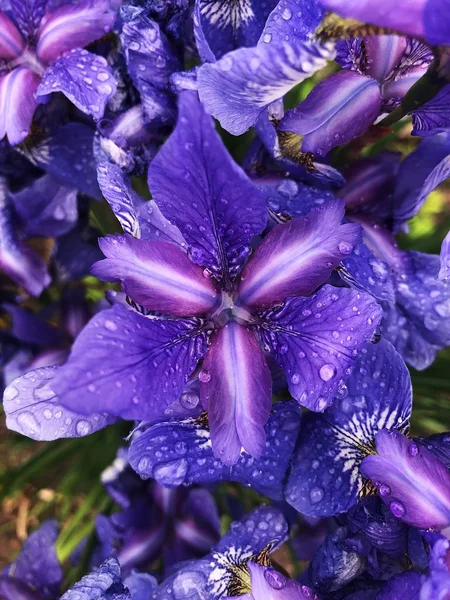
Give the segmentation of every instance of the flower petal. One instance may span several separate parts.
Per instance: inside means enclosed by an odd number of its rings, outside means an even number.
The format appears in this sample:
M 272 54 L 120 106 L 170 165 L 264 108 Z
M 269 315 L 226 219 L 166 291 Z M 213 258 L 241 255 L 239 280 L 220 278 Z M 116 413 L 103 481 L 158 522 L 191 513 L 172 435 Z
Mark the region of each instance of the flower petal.
M 36 34 L 42 19 L 45 13 L 46 7 L 48 0 L 10 0 L 11 12 L 14 18 L 15 22 L 19 25 L 20 29 L 27 38 L 33 38 Z
M 423 447 L 419 447 L 413 442 L 400 433 L 386 430 L 381 430 L 376 436 L 376 443 L 377 455 L 366 457 L 361 466 L 362 475 L 370 479 L 379 488 L 382 501 L 389 506 L 393 514 L 412 526 L 424 529 L 442 529 L 450 525 L 450 473 L 445 466 Z
M 283 42 L 290 39 L 297 42 L 309 40 L 325 14 L 323 7 L 316 2 L 311 2 L 308 0 L 279 0 L 277 6 L 271 13 L 268 18 L 260 39 L 260 43 L 273 44 Z
M 441 264 L 439 274 L 439 278 L 445 280 L 450 279 L 450 231 L 444 239 L 442 243 L 440 256 Z
M 307 215 L 277 226 L 268 234 L 247 263 L 242 274 L 236 302 L 252 309 L 266 307 L 285 300 L 289 296 L 305 296 L 311 293 L 330 276 L 331 272 L 345 258 L 349 256 L 360 239 L 360 227 L 356 224 L 341 224 L 344 214 L 344 206 L 338 199 L 311 210 Z
M 166 408 L 180 396 L 189 377 L 206 351 L 206 340 L 197 320 L 180 319 L 175 321 L 149 319 L 116 304 L 112 309 L 100 311 L 87 325 L 75 341 L 68 362 L 58 370 L 52 383 L 52 389 L 59 395 L 61 404 L 81 414 L 90 414 L 94 412 L 104 412 L 125 418 L 150 420 L 163 415 Z
M 15 431 L 36 440 L 47 441 L 63 438 L 83 437 L 101 429 L 115 422 L 116 418 L 103 414 L 90 414 L 86 416 L 82 416 L 67 409 L 59 403 L 59 399 L 52 389 L 52 379 L 60 366 L 51 366 L 36 369 L 27 373 L 14 381 L 7 387 L 4 393 L 3 404 L 6 416 L 6 422 L 8 429 Z
M 279 131 L 293 132 L 303 136 L 301 147 L 302 151 L 324 156 L 333 148 L 346 142 L 364 133 L 379 115 L 381 106 L 381 97 L 379 85 L 374 79 L 352 71 L 341 71 L 331 75 L 316 85 L 304 101 L 295 108 L 287 112 L 278 126 Z
M 306 41 L 294 44 L 287 42 L 276 44 L 261 43 L 253 48 L 241 48 L 229 53 L 214 64 L 206 64 L 200 67 L 198 74 L 199 95 L 208 112 L 220 121 L 222 127 L 234 135 L 240 135 L 253 126 L 269 105 L 284 96 L 288 91 L 326 65 L 327 60 L 332 59 L 334 54 L 333 48 Z
M 37 53 L 39 60 L 47 64 L 53 61 L 67 51 L 76 48 L 82 48 L 107 34 L 115 22 L 116 14 L 111 10 L 111 0 L 82 0 L 74 4 L 70 3 L 62 6 L 53 12 L 47 13 L 41 23 L 37 48 Z
M 265 428 L 267 437 L 266 448 L 259 459 L 255 459 L 242 449 L 237 462 L 231 466 L 225 465 L 214 456 L 211 445 L 211 438 L 208 426 L 202 424 L 201 419 L 173 419 L 153 425 L 131 441 L 128 457 L 130 464 L 140 475 L 154 478 L 162 485 L 169 486 L 180 485 L 180 472 L 183 472 L 183 483 L 188 485 L 216 483 L 222 481 L 236 481 L 270 498 L 278 500 L 283 499 L 283 489 L 286 472 L 299 430 L 301 411 L 296 402 L 277 402 L 274 407 Z M 181 463 L 186 466 L 185 470 L 178 469 Z
M 395 575 L 380 589 L 376 597 L 377 600 L 396 600 L 400 598 L 408 598 L 412 600 L 419 600 L 422 586 L 422 581 L 421 574 L 416 571 L 405 571 L 405 572 Z
M 213 453 L 228 465 L 236 464 L 242 447 L 253 457 L 260 458 L 265 448 L 266 436 L 264 428 L 269 418 L 271 406 L 272 377 L 264 356 L 253 333 L 248 329 L 234 321 L 230 321 L 213 336 L 211 345 L 205 357 L 199 378 L 202 405 L 208 413 Z
M 0 9 L 0 59 L 7 60 L 16 58 L 21 54 L 25 47 L 25 42 L 21 34 L 15 25 L 4 11 Z
M 391 35 L 377 35 L 364 38 L 364 47 L 367 58 L 365 73 L 369 76 L 377 80 L 380 84 L 384 84 L 387 78 L 399 64 L 407 48 L 408 41 L 406 37 Z
M 388 342 L 382 341 L 377 345 L 368 344 L 361 352 L 356 362 L 353 374 L 346 381 L 347 390 L 338 394 L 333 405 L 322 414 L 307 414 L 303 420 L 302 429 L 293 457 L 285 494 L 287 501 L 301 513 L 314 517 L 335 515 L 346 511 L 356 503 L 364 485 L 359 469 L 361 462 L 373 448 L 375 432 L 383 428 L 396 428 L 404 430 L 408 428 L 412 405 L 412 389 L 409 373 L 401 357 Z
M 188 244 L 190 257 L 194 262 L 210 269 L 216 277 L 228 283 L 235 277 L 249 253 L 251 239 L 263 230 L 266 224 L 267 212 L 262 196 L 243 171 L 230 157 L 214 128 L 212 119 L 206 115 L 194 92 L 183 92 L 180 97 L 179 118 L 174 131 L 150 165 L 148 178 L 150 190 L 163 215 L 172 223 L 178 227 Z
M 91 272 L 103 281 L 120 281 L 123 289 L 135 302 L 151 310 L 174 316 L 189 316 L 207 313 L 217 304 L 218 296 L 211 279 L 204 276 L 201 268 L 191 262 L 186 254 L 172 244 L 164 242 L 155 242 L 137 239 L 127 235 L 115 235 L 100 238 L 99 246 L 107 258 L 93 265 Z
M 90 115 L 96 120 L 103 116 L 106 105 L 116 92 L 116 81 L 105 59 L 82 49 L 76 48 L 60 57 L 50 64 L 44 72 L 41 82 L 35 96 L 39 102 L 45 102 L 48 95 L 54 92 L 61 92 L 78 108 L 83 112 Z
M 28 69 L 21 67 L 15 69 L 6 75 L 0 78 L 0 139 L 6 135 L 10 144 L 15 145 L 20 143 L 27 137 L 36 107 L 36 102 L 34 96 L 39 84 L 39 77 L 35 73 Z
M 85 576 L 61 596 L 60 600 L 103 600 L 109 597 L 115 600 L 132 600 L 131 596 L 127 589 L 122 585 L 120 574 L 120 564 L 116 558 L 110 557 L 91 573 Z
M 430 100 L 412 113 L 413 123 L 413 129 L 412 134 L 424 137 L 431 136 L 441 132 L 447 132 L 450 128 L 450 111 L 449 107 L 450 97 L 450 83 L 439 90 L 439 92 Z
M 342 386 L 347 376 L 353 367 L 358 353 L 371 338 L 381 318 L 381 310 L 371 296 L 348 289 L 341 289 L 326 285 L 309 298 L 291 298 L 282 307 L 267 311 L 264 315 L 260 331 L 263 340 L 286 375 L 290 394 L 304 406 L 312 410 L 321 412 L 332 403 L 335 395 Z

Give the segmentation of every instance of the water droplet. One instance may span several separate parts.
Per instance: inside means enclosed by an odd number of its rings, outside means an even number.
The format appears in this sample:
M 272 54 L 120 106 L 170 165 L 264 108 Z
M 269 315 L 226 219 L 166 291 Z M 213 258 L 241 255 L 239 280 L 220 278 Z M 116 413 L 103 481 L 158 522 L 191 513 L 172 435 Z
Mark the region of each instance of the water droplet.
M 146 470 L 149 464 L 149 459 L 145 456 L 141 458 L 138 463 L 138 471 L 143 472 Z
M 109 330 L 110 331 L 115 331 L 117 330 L 117 326 L 116 323 L 111 320 L 107 319 L 105 322 L 105 328 Z
M 313 487 L 310 492 L 310 499 L 313 504 L 317 504 L 319 502 L 323 499 L 324 493 L 323 489 L 319 487 Z
M 381 496 L 386 496 L 390 494 L 391 492 L 390 486 L 383 484 L 379 486 L 379 492 Z
M 341 253 L 346 255 L 350 254 L 353 250 L 353 246 L 351 243 L 342 241 L 338 244 L 338 248 Z
M 187 445 L 184 441 L 180 441 L 175 444 L 175 451 L 179 454 L 185 454 L 187 449 Z
M 410 455 L 413 457 L 417 456 L 419 452 L 419 450 L 416 444 L 412 443 L 411 444 L 408 449 Z
M 400 518 L 404 516 L 406 511 L 404 505 L 399 501 L 395 501 L 391 502 L 389 507 L 393 515 L 399 518 Z
M 264 573 L 265 578 L 268 583 L 273 589 L 278 590 L 283 589 L 286 585 L 287 578 L 283 577 L 280 573 L 272 569 L 266 569 Z
M 266 43 L 270 43 L 272 39 L 272 35 L 270 33 L 266 33 L 263 37 L 263 41 Z
M 291 378 L 292 383 L 296 385 L 297 384 L 300 382 L 300 375 L 298 373 L 294 373 Z
M 329 364 L 325 364 L 320 368 L 319 373 L 320 378 L 324 381 L 328 381 L 334 377 L 336 373 L 336 371 L 333 365 Z
M 289 21 L 292 17 L 292 13 L 291 9 L 287 8 L 285 8 L 282 13 L 282 18 L 287 21 Z
M 92 428 L 89 422 L 85 420 L 80 420 L 76 425 L 76 430 L 77 434 L 81 436 L 85 436 L 89 434 L 90 433 Z
M 48 420 L 52 419 L 53 415 L 51 410 L 49 409 L 44 409 L 43 414 L 44 417 Z
M 199 378 L 200 382 L 204 383 L 208 383 L 211 379 L 211 374 L 207 371 L 203 371 L 202 369 L 199 374 Z
M 157 465 L 154 469 L 153 476 L 160 484 L 165 485 L 177 486 L 183 484 L 188 468 L 188 463 L 186 459 L 181 459 Z

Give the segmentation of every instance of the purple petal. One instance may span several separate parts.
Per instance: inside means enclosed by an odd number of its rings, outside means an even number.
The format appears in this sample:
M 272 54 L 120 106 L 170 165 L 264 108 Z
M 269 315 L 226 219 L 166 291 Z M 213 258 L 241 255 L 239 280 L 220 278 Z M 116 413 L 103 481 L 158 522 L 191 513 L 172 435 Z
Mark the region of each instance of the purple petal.
M 6 135 L 10 144 L 13 146 L 21 142 L 27 137 L 32 120 L 36 107 L 36 102 L 34 96 L 39 84 L 39 77 L 35 73 L 28 69 L 20 67 L 15 69 L 6 75 L 0 78 L 0 139 Z
M 12 304 L 4 304 L 1 306 L 8 311 L 13 320 L 13 325 L 11 329 L 11 334 L 23 343 L 36 345 L 44 347 L 60 346 L 67 341 L 66 334 L 60 329 L 48 323 L 41 317 L 27 310 Z
M 146 573 L 134 572 L 124 580 L 124 585 L 130 592 L 132 600 L 151 600 L 154 592 L 158 584 L 156 578 Z
M 343 40 L 336 43 L 336 61 L 343 69 L 355 71 L 364 74 L 366 67 L 366 59 L 363 38 L 352 38 L 347 40 Z
M 401 598 L 407 598 L 410 600 L 420 600 L 421 596 L 422 579 L 421 574 L 416 571 L 408 571 L 395 575 L 381 588 L 376 597 L 377 600 L 397 600 Z
M 379 488 L 381 497 L 384 503 L 389 506 L 392 513 L 408 524 L 423 529 L 442 529 L 450 525 L 450 473 L 440 461 L 433 457 L 425 448 L 416 446 L 414 442 L 397 432 L 382 430 L 376 436 L 376 443 L 377 455 L 365 458 L 361 466 L 361 473 L 372 481 Z
M 90 115 L 96 120 L 103 116 L 106 105 L 116 92 L 116 81 L 105 59 L 86 50 L 75 48 L 68 53 L 58 58 L 48 66 L 43 75 L 36 96 L 39 102 L 45 102 L 48 95 L 54 92 L 61 92 L 78 108 L 83 112 Z
M 364 133 L 379 115 L 381 106 L 381 98 L 379 85 L 375 80 L 353 71 L 341 71 L 331 75 L 314 87 L 306 99 L 295 108 L 287 112 L 278 127 L 278 130 L 292 132 L 303 136 L 301 147 L 302 151 L 325 156 L 331 149 L 348 141 Z
M 291 298 L 280 308 L 276 308 L 266 312 L 260 330 L 263 341 L 270 349 L 276 361 L 286 374 L 289 390 L 292 396 L 309 409 L 320 412 L 330 405 L 353 367 L 358 353 L 371 338 L 381 318 L 381 310 L 371 296 L 348 289 L 340 289 L 327 285 L 309 298 Z
M 0 269 L 15 282 L 26 289 L 32 295 L 39 296 L 44 288 L 49 285 L 51 279 L 48 273 L 46 265 L 42 258 L 22 242 L 18 240 L 12 220 L 11 208 L 6 202 L 3 191 L 0 188 Z
M 289 296 L 310 294 L 321 284 L 325 282 L 335 267 L 352 252 L 355 246 L 360 240 L 360 227 L 355 224 L 341 224 L 344 214 L 344 206 L 339 200 L 335 200 L 312 210 L 305 216 L 277 226 L 268 234 L 249 260 L 243 271 L 236 302 L 253 309 L 270 306 L 283 301 Z
M 7 428 L 39 441 L 51 441 L 55 439 L 81 437 L 91 434 L 115 422 L 116 418 L 103 414 L 90 414 L 86 416 L 82 416 L 67 409 L 59 403 L 59 399 L 52 389 L 52 379 L 60 366 L 50 366 L 36 369 L 27 373 L 14 381 L 5 389 L 3 400 L 3 404 L 6 416 Z
M 50 63 L 67 51 L 76 48 L 81 48 L 104 36 L 111 28 L 115 20 L 115 13 L 110 10 L 110 0 L 82 0 L 74 4 L 67 4 L 51 13 L 47 13 L 41 23 L 37 48 L 38 59 L 44 63 Z
M 76 280 L 90 274 L 91 266 L 103 257 L 97 243 L 97 236 L 90 230 L 86 231 L 82 224 L 81 224 L 64 236 L 58 238 L 56 242 L 56 249 L 52 257 L 57 276 L 57 280 L 61 283 L 66 283 L 70 281 Z
M 77 193 L 75 189 L 64 187 L 48 175 L 44 175 L 27 187 L 12 196 L 16 212 L 22 221 L 27 236 L 41 236 L 56 237 L 66 233 L 73 228 L 78 218 Z
M 362 461 L 369 452 L 373 452 L 374 437 L 378 430 L 396 428 L 405 430 L 408 426 L 412 405 L 412 391 L 409 373 L 401 357 L 388 342 L 382 341 L 377 345 L 368 344 L 361 352 L 356 362 L 353 374 L 346 381 L 347 388 L 338 394 L 333 405 L 322 414 L 307 414 L 303 420 L 301 433 L 292 459 L 291 470 L 285 491 L 287 501 L 301 513 L 314 517 L 335 515 L 346 511 L 356 503 L 364 483 L 359 470 Z
M 316 2 L 311 2 L 308 0 L 280 0 L 275 8 L 269 16 L 259 41 L 268 44 L 282 43 L 285 41 L 291 39 L 297 42 L 309 40 L 312 34 L 320 23 L 325 13 L 323 7 Z
M 307 215 L 313 208 L 319 208 L 323 205 L 336 202 L 336 197 L 330 190 L 324 190 L 290 179 L 284 177 L 268 182 L 256 180 L 255 182 L 261 190 L 265 197 L 268 206 L 272 211 L 278 215 L 288 215 L 293 218 Z
M 274 405 L 273 410 L 265 429 L 268 440 L 264 451 L 260 458 L 256 460 L 245 451 L 241 451 L 238 461 L 230 467 L 224 464 L 214 456 L 211 446 L 211 437 L 208 427 L 195 418 L 185 419 L 174 419 L 153 425 L 131 441 L 128 457 L 131 465 L 140 475 L 154 478 L 162 485 L 169 486 L 180 485 L 180 473 L 184 484 L 206 484 L 224 481 L 237 481 L 272 499 L 282 500 L 284 480 L 299 429 L 301 412 L 296 402 L 279 402 Z
M 118 166 L 107 163 L 101 163 L 98 167 L 98 180 L 102 192 L 122 226 L 124 232 L 138 238 L 147 240 L 171 242 L 181 247 L 187 245 L 178 229 L 163 216 L 155 202 L 146 202 L 135 193 L 129 179 Z
M 449 28 L 450 28 L 449 11 L 450 8 L 448 0 L 430 0 L 425 4 L 423 21 L 424 20 L 425 35 L 428 42 L 433 45 L 449 45 L 450 41 Z
M 327 61 L 333 57 L 333 50 L 327 46 L 323 47 L 308 41 L 294 44 L 286 42 L 275 44 L 261 43 L 254 48 L 242 48 L 229 53 L 214 64 L 206 64 L 201 67 L 198 74 L 199 95 L 208 112 L 220 121 L 222 127 L 234 135 L 240 135 L 252 127 L 271 103 L 281 98 L 299 83 L 311 76 L 318 70 L 325 66 Z
M 19 25 L 20 29 L 27 38 L 33 38 L 36 34 L 46 9 L 47 0 L 11 0 L 11 11 L 15 21 Z
M 59 528 L 57 522 L 48 520 L 44 522 L 39 529 L 33 532 L 24 543 L 17 558 L 7 570 L 10 577 L 24 583 L 32 588 L 39 594 L 39 598 L 51 598 L 59 596 L 63 575 L 56 553 L 55 546 Z M 27 595 L 24 600 L 29 600 Z
M 440 256 L 441 264 L 439 274 L 439 278 L 445 280 L 450 279 L 450 231 L 444 239 L 442 243 Z
M 265 448 L 266 436 L 264 429 L 270 415 L 272 396 L 272 377 L 263 353 L 254 335 L 250 330 L 234 321 L 231 321 L 213 335 L 211 344 L 205 357 L 200 375 L 200 391 L 202 405 L 208 412 L 212 446 L 214 454 L 228 465 L 236 464 L 242 447 L 253 457 L 260 458 Z
M 365 73 L 369 76 L 375 79 L 381 84 L 385 83 L 387 78 L 399 64 L 406 50 L 408 42 L 407 38 L 393 35 L 378 35 L 364 38 L 364 46 L 367 59 Z
M 424 36 L 424 26 L 423 11 L 427 0 L 398 0 L 393 11 L 391 0 L 380 0 L 375 3 L 371 0 L 321 0 L 321 3 L 327 8 L 345 17 L 353 18 L 366 23 L 369 23 L 403 32 L 410 35 L 420 38 Z
M 204 276 L 201 268 L 191 262 L 186 254 L 172 244 L 164 242 L 155 242 L 137 239 L 127 235 L 116 235 L 99 238 L 99 246 L 107 258 L 94 264 L 91 271 L 96 277 L 105 281 L 120 281 L 123 289 L 135 302 L 151 310 L 174 316 L 189 316 L 207 313 L 217 304 L 218 296 L 211 279 Z
M 278 0 L 239 0 L 235 2 L 212 2 L 208 0 L 196 0 L 195 17 L 194 21 L 196 32 L 197 45 L 203 61 L 221 57 L 228 52 L 240 47 L 255 46 L 260 36 L 267 18 L 276 5 Z M 198 44 L 200 39 L 202 43 Z
M 439 90 L 433 99 L 423 105 L 412 113 L 413 125 L 413 129 L 412 134 L 424 137 L 430 136 L 450 130 L 450 110 L 449 106 L 450 100 L 450 83 Z
M 117 304 L 112 309 L 100 311 L 88 324 L 75 341 L 69 360 L 57 373 L 51 387 L 58 394 L 63 405 L 82 414 L 89 414 L 100 411 L 130 419 L 152 419 L 163 415 L 165 409 L 180 396 L 189 377 L 206 351 L 206 340 L 197 320 L 180 319 L 175 321 L 148 319 Z
M 251 239 L 265 228 L 267 217 L 266 207 L 262 196 L 243 171 L 230 157 L 214 128 L 213 121 L 204 111 L 194 92 L 183 92 L 180 97 L 179 116 L 176 128 L 151 164 L 149 170 L 149 186 L 154 199 L 166 218 L 178 227 L 189 246 L 190 257 L 194 262 L 210 269 L 217 278 L 223 278 L 226 284 L 235 277 L 249 253 Z
M 426 449 L 449 469 L 450 469 L 450 432 L 444 432 L 444 433 L 432 435 L 425 438 L 415 438 L 415 440 L 420 446 L 424 446 Z
M 25 47 L 25 42 L 20 32 L 5 12 L 0 9 L 0 59 L 7 60 L 17 58 L 22 53 Z
M 116 558 L 110 557 L 96 569 L 84 577 L 61 596 L 60 600 L 102 600 L 111 598 L 111 600 L 132 600 L 130 593 L 123 586 L 121 582 L 120 571 L 120 564 Z

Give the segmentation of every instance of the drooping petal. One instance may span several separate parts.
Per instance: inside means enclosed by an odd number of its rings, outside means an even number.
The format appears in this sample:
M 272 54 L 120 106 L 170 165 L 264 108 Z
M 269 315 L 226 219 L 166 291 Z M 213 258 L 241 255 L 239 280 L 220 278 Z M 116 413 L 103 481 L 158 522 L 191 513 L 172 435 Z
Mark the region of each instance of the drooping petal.
M 206 351 L 206 339 L 197 320 L 180 319 L 175 321 L 149 319 L 116 304 L 112 309 L 100 311 L 88 324 L 75 341 L 68 362 L 57 372 L 51 387 L 59 395 L 61 404 L 80 413 L 104 412 L 125 418 L 150 420 L 163 415 L 166 408 L 181 395 L 187 380 Z
M 149 170 L 149 186 L 154 199 L 165 217 L 179 229 L 188 244 L 190 257 L 194 262 L 210 269 L 216 277 L 227 283 L 236 276 L 249 253 L 251 239 L 265 228 L 267 211 L 261 194 L 238 165 L 232 160 L 215 130 L 212 119 L 206 115 L 194 92 L 183 92 L 180 97 L 179 116 L 176 128 L 151 164 Z
M 372 297 L 349 289 L 339 289 L 326 285 L 309 298 L 291 298 L 281 307 L 265 312 L 260 329 L 261 337 L 286 375 L 290 394 L 303 405 L 314 411 L 322 411 L 333 402 L 334 396 L 343 385 L 347 375 L 351 372 L 358 354 L 371 338 L 381 318 L 381 310 Z
M 39 77 L 35 73 L 28 69 L 21 67 L 15 69 L 6 75 L 0 77 L 0 140 L 6 135 L 10 144 L 13 146 L 20 143 L 27 137 L 32 120 L 36 107 L 36 102 L 34 96 L 39 84 Z
M 174 316 L 189 316 L 208 313 L 218 302 L 218 296 L 211 279 L 204 276 L 201 268 L 190 261 L 186 254 L 172 244 L 165 242 L 156 242 L 137 239 L 127 235 L 115 235 L 99 238 L 99 246 L 107 258 L 93 265 L 91 272 L 100 279 L 107 281 L 120 281 L 123 289 L 135 302 L 151 310 Z
M 27 187 L 12 196 L 15 209 L 21 220 L 27 236 L 56 237 L 66 233 L 73 228 L 78 218 L 77 193 L 75 189 L 62 186 L 50 176 L 45 175 Z
M 171 242 L 181 247 L 186 245 L 180 231 L 164 217 L 155 202 L 146 202 L 135 193 L 129 179 L 118 166 L 108 163 L 101 163 L 98 167 L 98 180 L 102 192 L 122 226 L 124 232 L 136 237 L 147 240 Z
M 196 0 L 195 7 L 195 18 L 194 22 L 198 49 L 203 60 L 218 59 L 231 50 L 241 47 L 255 46 L 260 36 L 270 12 L 277 5 L 277 0 L 227 0 L 223 2 L 215 0 Z
M 309 40 L 325 14 L 323 7 L 317 2 L 311 2 L 308 0 L 279 0 L 277 5 L 268 18 L 260 39 L 260 43 L 271 44 L 281 43 L 287 40 L 294 40 L 297 42 Z
M 120 564 L 116 558 L 110 557 L 91 573 L 85 576 L 61 596 L 60 600 L 132 600 L 131 593 L 123 586 L 120 575 Z
M 404 430 L 408 428 L 412 405 L 412 391 L 409 373 L 401 357 L 388 342 L 382 341 L 374 346 L 370 344 L 363 348 L 356 362 L 353 374 L 346 381 L 347 389 L 337 395 L 334 404 L 322 414 L 309 414 L 305 416 L 293 459 L 285 493 L 287 501 L 301 513 L 314 517 L 334 515 L 346 511 L 357 502 L 358 496 L 364 488 L 364 481 L 359 470 L 361 462 L 368 453 L 374 453 L 374 434 L 382 428 Z
M 353 18 L 364 23 L 369 23 L 406 33 L 406 34 L 422 38 L 424 35 L 424 10 L 427 0 L 400 0 L 396 3 L 394 11 L 391 0 L 381 0 L 375 3 L 371 0 L 321 0 L 321 3 L 327 8 L 345 17 Z
M 25 42 L 20 32 L 8 16 L 3 10 L 0 10 L 0 59 L 8 60 L 16 58 L 21 54 L 25 47 Z
M 56 553 L 55 545 L 59 532 L 59 527 L 56 521 L 48 520 L 43 523 L 40 528 L 32 533 L 25 541 L 17 558 L 6 570 L 6 574 L 16 580 L 20 581 L 29 586 L 39 594 L 39 598 L 50 598 L 59 596 L 63 575 Z M 25 594 L 25 600 L 30 599 Z
M 307 41 L 294 44 L 286 41 L 278 44 L 262 43 L 253 48 L 242 48 L 229 53 L 214 64 L 205 64 L 199 70 L 198 75 L 199 95 L 208 112 L 220 121 L 222 127 L 234 135 L 240 135 L 253 126 L 269 105 L 282 97 L 295 86 L 312 75 L 324 66 L 328 60 L 333 58 L 334 52 L 331 46 L 323 46 Z
M 439 278 L 445 280 L 450 279 L 450 231 L 444 239 L 442 243 L 440 257 L 441 265 L 439 273 Z
M 440 89 L 433 99 L 424 104 L 412 113 L 413 125 L 413 129 L 412 134 L 424 137 L 431 136 L 441 132 L 449 131 L 450 127 L 450 110 L 449 106 L 450 98 L 450 84 Z
M 388 505 L 393 514 L 412 526 L 424 529 L 442 529 L 450 525 L 450 471 L 425 448 L 420 447 L 400 433 L 386 430 L 382 430 L 376 434 L 376 446 L 377 454 L 364 459 L 361 468 L 362 475 L 369 479 L 378 487 L 383 502 Z
M 287 112 L 278 127 L 280 131 L 292 132 L 303 136 L 301 147 L 302 151 L 324 156 L 333 148 L 346 142 L 364 133 L 379 115 L 381 106 L 381 97 L 379 85 L 373 78 L 362 75 L 354 71 L 341 71 L 331 75 L 315 86 L 306 99 L 295 108 Z
M 29 38 L 33 38 L 36 34 L 37 30 L 44 15 L 47 3 L 48 0 L 10 0 L 11 12 L 15 21 L 19 26 L 21 31 Z
M 47 64 L 52 62 L 67 51 L 76 48 L 82 48 L 105 35 L 111 28 L 115 20 L 115 13 L 111 9 L 111 0 L 82 0 L 76 4 L 68 3 L 53 12 L 47 13 L 41 23 L 37 48 L 37 55 L 40 61 Z
M 211 345 L 205 357 L 200 377 L 200 390 L 202 406 L 207 410 L 211 435 L 212 448 L 215 455 L 228 465 L 236 464 L 242 447 L 253 457 L 260 458 L 265 449 L 266 437 L 264 428 L 269 418 L 271 406 L 272 378 L 263 353 L 252 331 L 234 321 L 230 321 L 213 336 Z
M 85 416 L 80 415 L 64 407 L 59 403 L 59 399 L 52 389 L 52 379 L 60 367 L 55 365 L 36 369 L 27 373 L 14 381 L 6 388 L 3 398 L 3 405 L 6 416 L 6 424 L 9 429 L 17 432 L 39 441 L 48 441 L 63 438 L 83 437 L 101 429 L 115 422 L 115 418 L 109 415 L 96 413 Z
M 54 92 L 61 92 L 78 108 L 83 112 L 90 115 L 96 120 L 103 116 L 106 105 L 116 92 L 116 81 L 105 59 L 100 56 L 78 48 L 76 48 L 58 58 L 47 67 L 43 74 L 41 82 L 36 93 L 36 97 L 39 102 L 46 102 L 48 95 Z
M 312 209 L 307 215 L 277 226 L 268 234 L 247 263 L 242 274 L 236 302 L 252 309 L 267 307 L 283 301 L 290 296 L 306 296 L 327 280 L 333 269 L 344 259 L 349 256 L 360 240 L 361 231 L 357 224 L 341 224 L 344 214 L 344 206 L 338 199 Z
M 255 459 L 242 449 L 237 462 L 231 466 L 227 466 L 216 458 L 213 453 L 209 428 L 201 419 L 173 419 L 153 425 L 131 441 L 128 457 L 130 464 L 140 475 L 155 478 L 161 485 L 170 486 L 179 485 L 182 475 L 184 484 L 208 484 L 223 481 L 237 481 L 272 499 L 281 500 L 283 496 L 284 479 L 299 430 L 300 420 L 300 410 L 296 402 L 277 402 L 274 407 L 265 428 L 267 438 L 265 450 L 259 459 Z

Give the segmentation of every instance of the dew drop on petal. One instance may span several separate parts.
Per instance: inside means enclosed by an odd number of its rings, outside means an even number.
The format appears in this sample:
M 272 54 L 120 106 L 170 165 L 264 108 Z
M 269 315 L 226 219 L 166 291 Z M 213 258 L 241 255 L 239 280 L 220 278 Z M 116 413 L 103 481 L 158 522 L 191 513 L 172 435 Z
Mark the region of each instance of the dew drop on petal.
M 313 504 L 316 504 L 322 500 L 324 496 L 324 492 L 322 488 L 318 487 L 313 487 L 310 492 L 310 499 Z
M 76 425 L 76 430 L 77 434 L 81 436 L 85 436 L 89 434 L 91 431 L 91 426 L 89 422 L 85 420 L 80 420 Z
M 320 368 L 319 373 L 319 375 L 322 380 L 326 382 L 333 378 L 336 373 L 335 368 L 330 364 L 325 364 Z
M 406 511 L 404 506 L 400 501 L 394 500 L 396 501 L 391 502 L 389 507 L 393 515 L 399 518 L 403 517 L 404 516 Z

